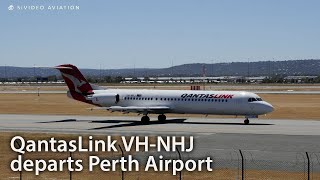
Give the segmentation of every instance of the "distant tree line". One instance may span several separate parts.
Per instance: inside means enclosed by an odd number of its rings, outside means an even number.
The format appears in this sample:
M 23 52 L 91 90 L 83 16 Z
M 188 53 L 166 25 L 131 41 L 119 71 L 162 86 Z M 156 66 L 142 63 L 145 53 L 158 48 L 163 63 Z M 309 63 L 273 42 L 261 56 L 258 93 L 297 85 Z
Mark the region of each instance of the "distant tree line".
M 316 83 L 320 83 L 320 75 L 315 78 L 307 78 L 293 79 L 289 79 L 284 76 L 276 75 L 277 76 L 267 77 L 260 82 L 261 83 L 311 83 L 309 84 Z M 54 82 L 63 81 L 62 77 L 60 76 L 53 75 L 51 76 L 43 77 L 39 76 L 33 77 L 26 77 L 6 78 L 0 78 L 0 82 L 27 82 L 25 83 L 32 82 Z M 125 80 L 125 78 L 121 76 L 88 76 L 87 79 L 90 83 L 119 83 Z M 233 81 L 229 81 L 228 83 L 246 83 L 251 82 L 244 77 Z M 150 77 L 144 77 L 143 81 L 148 81 Z M 138 78 L 134 77 L 133 79 L 132 77 L 132 81 L 139 81 Z
M 99 75 L 99 77 L 95 76 L 91 76 L 87 77 L 87 80 L 92 83 L 119 83 L 125 79 L 121 76 L 115 76 L 117 77 L 109 76 L 104 76 L 100 77 Z

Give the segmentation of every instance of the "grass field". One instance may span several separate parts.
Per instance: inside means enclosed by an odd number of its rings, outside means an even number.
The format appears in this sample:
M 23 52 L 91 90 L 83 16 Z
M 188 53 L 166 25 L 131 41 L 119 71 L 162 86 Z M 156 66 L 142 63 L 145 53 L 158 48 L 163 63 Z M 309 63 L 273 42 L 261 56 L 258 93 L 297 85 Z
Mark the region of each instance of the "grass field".
M 0 113 L 5 114 L 44 114 L 67 115 L 87 115 L 110 116 L 124 115 L 116 112 L 113 113 L 101 110 L 96 110 L 92 111 L 88 109 L 93 106 L 70 99 L 64 94 L 41 94 L 38 98 L 37 94 L 0 94 Z M 275 107 L 275 111 L 269 114 L 261 116 L 262 118 L 273 119 L 307 119 L 320 120 L 320 95 L 294 94 L 259 94 L 263 99 L 271 103 Z M 193 117 L 195 116 L 200 117 L 205 115 L 184 115 L 168 114 L 168 117 L 175 116 Z M 125 115 L 132 115 L 136 116 L 137 114 L 134 113 Z M 223 117 L 221 116 L 208 116 L 211 117 Z M 226 117 L 235 117 L 233 116 L 223 116 Z

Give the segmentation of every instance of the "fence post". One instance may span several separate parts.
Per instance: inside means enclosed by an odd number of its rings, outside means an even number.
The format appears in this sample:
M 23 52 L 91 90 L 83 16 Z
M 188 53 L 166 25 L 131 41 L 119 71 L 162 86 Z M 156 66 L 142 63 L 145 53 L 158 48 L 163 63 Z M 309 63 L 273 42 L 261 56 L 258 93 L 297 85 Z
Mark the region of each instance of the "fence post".
M 241 157 L 241 179 L 244 180 L 244 160 L 242 151 L 239 149 L 239 150 Z
M 14 146 L 19 148 L 16 149 L 20 149 L 21 148 L 21 144 L 17 141 L 16 140 Z M 22 171 L 23 170 L 19 171 L 19 176 L 20 180 L 22 180 Z M 22 162 L 23 160 L 24 155 L 25 154 L 19 153 L 21 156 Z
M 72 171 L 69 171 L 69 180 L 72 180 Z M 69 154 L 70 152 L 69 156 L 71 157 L 72 160 L 72 152 L 70 150 Z M 69 149 L 70 149 L 70 148 L 69 147 Z
M 179 160 L 182 160 L 181 155 L 181 154 L 178 148 L 176 148 L 179 156 Z M 182 178 L 182 171 L 179 171 L 179 180 L 183 179 Z
M 22 169 L 19 174 L 20 174 L 20 180 L 22 180 Z M 22 153 L 20 153 L 22 160 L 22 162 L 24 158 L 22 157 L 24 157 Z
M 310 161 L 308 152 L 306 152 L 307 162 L 307 179 L 310 180 Z
M 124 180 L 124 172 L 121 168 L 121 179 Z M 124 153 L 122 147 L 119 145 L 118 145 L 121 151 L 122 155 L 122 157 L 124 157 Z

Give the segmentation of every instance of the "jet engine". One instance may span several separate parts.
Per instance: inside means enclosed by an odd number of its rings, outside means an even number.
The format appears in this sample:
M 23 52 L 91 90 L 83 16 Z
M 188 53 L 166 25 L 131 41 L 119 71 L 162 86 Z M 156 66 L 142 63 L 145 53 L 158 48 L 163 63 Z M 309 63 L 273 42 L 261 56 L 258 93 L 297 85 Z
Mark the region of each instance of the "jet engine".
M 100 94 L 93 94 L 92 97 L 92 102 L 96 104 L 114 103 L 118 103 L 120 99 L 119 94 L 111 93 L 104 93 Z

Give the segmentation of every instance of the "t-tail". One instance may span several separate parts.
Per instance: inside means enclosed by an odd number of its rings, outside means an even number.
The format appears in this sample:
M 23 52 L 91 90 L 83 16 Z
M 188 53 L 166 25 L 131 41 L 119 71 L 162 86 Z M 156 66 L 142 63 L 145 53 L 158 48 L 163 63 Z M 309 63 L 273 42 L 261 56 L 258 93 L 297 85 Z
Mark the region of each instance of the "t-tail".
M 93 94 L 93 89 L 89 82 L 84 77 L 76 66 L 69 64 L 65 64 L 54 67 L 54 68 L 59 70 L 63 78 L 69 89 L 68 94 L 69 97 L 79 101 L 85 102 L 91 104 L 92 102 L 86 99 L 87 94 L 88 95 Z

